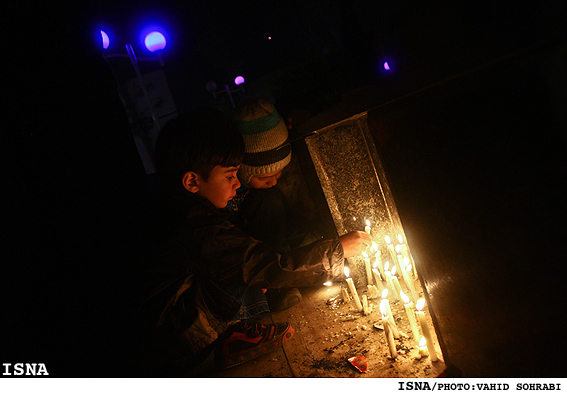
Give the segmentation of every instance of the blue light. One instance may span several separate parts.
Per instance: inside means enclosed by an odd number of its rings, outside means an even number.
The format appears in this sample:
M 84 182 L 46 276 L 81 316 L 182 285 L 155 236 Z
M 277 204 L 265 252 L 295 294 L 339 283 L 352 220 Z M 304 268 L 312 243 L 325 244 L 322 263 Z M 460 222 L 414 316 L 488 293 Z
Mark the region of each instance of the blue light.
M 102 43 L 103 49 L 107 49 L 109 46 L 110 42 L 109 37 L 105 31 L 101 30 L 100 31 L 102 38 Z
M 390 76 L 396 74 L 398 70 L 398 65 L 396 60 L 393 56 L 387 55 L 380 58 L 376 65 L 377 70 L 381 75 L 386 76 Z
M 164 49 L 166 45 L 166 41 L 164 35 L 161 33 L 157 31 L 152 31 L 146 35 L 144 43 L 145 43 L 145 45 L 149 51 L 153 52 Z
M 234 79 L 234 83 L 237 85 L 243 84 L 245 81 L 244 77 L 240 76 L 238 76 Z

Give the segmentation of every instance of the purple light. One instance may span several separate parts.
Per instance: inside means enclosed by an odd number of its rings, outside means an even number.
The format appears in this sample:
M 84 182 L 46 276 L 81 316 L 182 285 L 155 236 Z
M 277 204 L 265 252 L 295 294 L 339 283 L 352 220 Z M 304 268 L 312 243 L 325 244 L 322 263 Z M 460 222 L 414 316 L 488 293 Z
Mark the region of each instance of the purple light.
M 102 30 L 100 30 L 101 35 L 102 37 L 102 41 L 103 49 L 107 49 L 109 47 L 110 41 L 108 36 L 107 33 Z
M 237 85 L 243 84 L 245 81 L 244 77 L 240 76 L 238 76 L 234 79 L 234 83 Z
M 152 52 L 163 49 L 166 45 L 166 41 L 164 35 L 161 33 L 157 31 L 153 31 L 146 35 L 144 43 L 148 50 Z
M 385 61 L 383 64 L 384 69 L 389 71 L 390 69 L 390 67 L 388 61 Z
M 268 40 L 271 40 L 273 38 L 270 36 L 269 35 Z

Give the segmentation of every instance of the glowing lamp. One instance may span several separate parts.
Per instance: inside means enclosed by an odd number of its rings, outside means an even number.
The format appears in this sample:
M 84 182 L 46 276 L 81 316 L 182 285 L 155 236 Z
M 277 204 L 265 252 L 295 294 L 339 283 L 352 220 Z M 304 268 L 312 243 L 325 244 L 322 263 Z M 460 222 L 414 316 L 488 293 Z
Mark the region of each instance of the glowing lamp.
M 107 49 L 109 46 L 110 42 L 109 37 L 105 31 L 101 30 L 100 31 L 102 39 L 102 43 L 103 49 Z
M 152 31 L 146 35 L 144 42 L 146 47 L 149 51 L 153 52 L 164 49 L 166 45 L 166 41 L 164 35 L 161 33 L 157 31 Z
M 390 56 L 385 56 L 380 59 L 377 63 L 377 68 L 380 73 L 385 76 L 394 74 L 397 69 L 397 64 L 394 58 Z
M 240 85 L 244 83 L 245 81 L 244 77 L 240 76 L 237 76 L 234 80 L 234 82 L 236 85 Z

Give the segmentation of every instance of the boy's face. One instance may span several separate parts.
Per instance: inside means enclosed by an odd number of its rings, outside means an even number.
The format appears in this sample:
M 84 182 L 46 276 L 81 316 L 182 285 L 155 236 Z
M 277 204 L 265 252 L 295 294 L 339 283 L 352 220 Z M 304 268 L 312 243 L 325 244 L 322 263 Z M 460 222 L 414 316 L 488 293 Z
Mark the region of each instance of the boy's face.
M 223 167 L 218 165 L 213 168 L 206 182 L 200 176 L 198 180 L 198 189 L 195 193 L 207 199 L 218 208 L 224 208 L 227 204 L 236 194 L 236 190 L 241 185 L 236 175 L 239 167 Z
M 252 176 L 249 182 L 250 186 L 255 189 L 267 189 L 272 187 L 276 185 L 278 180 L 281 175 L 283 170 L 280 170 L 276 172 L 259 175 Z

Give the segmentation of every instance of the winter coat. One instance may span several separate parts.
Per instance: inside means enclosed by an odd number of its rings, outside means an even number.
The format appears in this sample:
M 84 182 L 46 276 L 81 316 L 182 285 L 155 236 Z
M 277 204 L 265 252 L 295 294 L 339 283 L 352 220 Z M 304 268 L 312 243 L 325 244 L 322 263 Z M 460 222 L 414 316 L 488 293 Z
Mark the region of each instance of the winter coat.
M 314 286 L 343 277 L 343 249 L 338 239 L 320 240 L 304 247 L 280 254 L 266 244 L 252 238 L 230 223 L 208 200 L 184 191 L 175 196 L 170 204 L 171 212 L 169 227 L 173 228 L 158 259 L 159 266 L 152 276 L 158 283 L 149 302 L 154 308 L 157 328 L 161 332 L 164 344 L 190 355 L 199 352 L 217 339 L 240 308 L 239 302 L 229 294 L 240 286 L 263 288 L 282 288 Z

